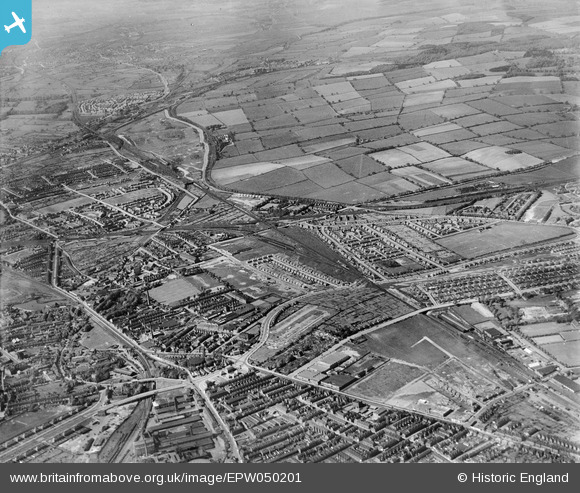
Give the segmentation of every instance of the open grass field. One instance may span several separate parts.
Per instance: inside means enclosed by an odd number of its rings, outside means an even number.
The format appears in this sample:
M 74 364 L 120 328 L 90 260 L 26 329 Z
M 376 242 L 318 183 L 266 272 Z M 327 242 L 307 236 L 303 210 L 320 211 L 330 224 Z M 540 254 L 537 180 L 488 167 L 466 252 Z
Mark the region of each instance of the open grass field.
M 156 188 L 147 188 L 130 192 L 117 196 L 112 197 L 102 200 L 108 204 L 117 205 L 121 205 L 135 201 L 141 199 L 145 199 L 152 198 L 163 195 L 161 191 Z
M 367 341 L 363 343 L 363 347 L 375 354 L 407 362 L 411 364 L 432 369 L 451 358 L 456 358 L 468 368 L 475 368 L 480 377 L 490 381 L 497 385 L 502 385 L 496 373 L 501 366 L 503 377 L 512 380 L 520 378 L 516 373 L 508 375 L 508 371 L 497 356 L 484 351 L 464 337 L 460 336 L 458 332 L 444 323 L 424 315 L 418 315 L 408 319 L 388 326 L 366 335 Z
M 286 185 L 269 189 L 268 192 L 273 195 L 278 195 L 286 197 L 298 197 L 317 196 L 325 189 L 310 180 L 306 179 L 290 185 Z
M 541 141 L 525 142 L 513 144 L 510 145 L 511 148 L 519 150 L 525 153 L 538 158 L 544 161 L 557 161 L 574 155 L 578 153 L 578 151 L 562 147 L 543 140 Z
M 303 172 L 308 178 L 316 184 L 324 188 L 329 188 L 355 180 L 352 176 L 343 171 L 333 163 L 326 163 L 313 167 L 309 168 Z
M 565 341 L 579 341 L 580 339 L 580 330 L 571 330 L 573 331 L 569 331 L 561 332 L 560 335 Z
M 366 336 L 365 347 L 374 353 L 386 357 L 404 361 L 410 364 L 426 368 L 433 368 L 447 360 L 449 356 L 423 338 L 427 337 L 448 350 L 457 346 L 461 346 L 461 341 L 454 339 L 429 317 L 418 316 L 406 321 L 400 322 L 376 331 Z
M 361 155 L 336 161 L 336 163 L 343 171 L 356 178 L 363 178 L 372 174 L 382 172 L 385 168 L 380 164 L 366 155 Z
M 294 184 L 305 180 L 306 178 L 302 172 L 289 167 L 282 167 L 262 174 L 261 175 L 234 182 L 227 186 L 234 190 L 249 193 L 258 193 L 267 191 L 271 189 Z
M 414 166 L 409 166 L 407 167 L 401 168 L 393 170 L 393 174 L 404 177 L 424 187 L 428 187 L 436 185 L 441 185 L 447 183 L 451 183 L 449 180 L 435 175 L 434 174 Z
M 580 160 L 578 156 L 574 156 L 563 160 L 549 166 L 527 172 L 504 176 L 497 178 L 498 182 L 507 184 L 530 185 L 545 187 L 551 184 L 563 183 L 569 181 L 577 179 L 580 174 Z
M 401 177 L 397 177 L 396 176 L 386 172 L 371 176 L 359 180 L 360 183 L 368 185 L 388 195 L 394 195 L 408 191 L 413 191 L 419 189 L 419 186 Z
M 59 415 L 63 415 L 72 409 L 70 407 L 59 405 L 57 408 L 41 409 L 35 412 L 27 412 L 12 419 L 8 419 L 0 422 L 0 443 L 7 441 L 34 427 L 48 422 Z
M 553 226 L 532 225 L 517 223 L 499 223 L 483 230 L 473 230 L 434 240 L 440 245 L 452 251 L 465 258 L 475 258 L 504 250 L 516 248 L 541 242 L 572 235 L 573 231 L 569 228 Z
M 46 285 L 25 276 L 16 271 L 4 269 L 0 276 L 0 298 L 2 307 L 12 304 L 23 303 L 31 301 L 36 305 L 52 304 L 56 302 L 60 303 L 65 300 L 56 292 L 51 289 Z
M 171 280 L 161 286 L 154 288 L 149 291 L 149 296 L 160 303 L 167 305 L 177 302 L 200 293 L 201 289 L 195 287 L 185 279 L 181 278 L 179 279 Z
M 574 330 L 570 324 L 561 324 L 554 322 L 547 322 L 541 323 L 520 326 L 520 331 L 524 334 L 530 337 L 535 337 L 548 335 L 553 334 L 558 334 L 562 332 L 567 331 Z
M 510 122 L 494 122 L 481 125 L 478 125 L 470 127 L 470 131 L 480 136 L 485 136 L 489 135 L 506 133 L 512 131 L 522 128 Z
M 463 177 L 474 177 L 490 173 L 495 171 L 488 168 L 460 158 L 445 158 L 443 159 L 423 164 L 422 167 L 435 172 L 446 177 L 454 179 L 460 179 Z
M 416 158 L 408 153 L 398 149 L 388 149 L 390 150 L 381 151 L 373 153 L 368 156 L 390 168 L 396 168 L 413 164 L 418 164 L 421 162 Z
M 460 126 L 450 122 L 445 123 L 419 129 L 412 132 L 416 137 L 422 137 L 435 135 L 445 133 L 449 133 L 458 130 L 462 130 L 464 129 Z
M 379 368 L 349 388 L 348 393 L 352 395 L 376 399 L 386 399 L 402 387 L 425 374 L 425 371 L 417 367 L 398 363 L 393 361 L 388 361 Z
M 580 340 L 571 340 L 573 341 L 560 342 L 543 345 L 542 349 L 546 351 L 563 364 L 568 367 L 575 367 L 580 365 Z
M 201 165 L 203 158 L 203 151 L 198 134 L 194 129 L 182 123 L 170 119 L 163 113 L 157 113 L 137 122 L 130 124 L 122 130 L 122 134 L 129 138 L 141 149 L 149 152 L 156 156 L 162 156 L 165 161 L 178 165 L 191 166 Z
M 432 92 L 423 92 L 410 94 L 405 97 L 403 104 L 404 107 L 409 107 L 425 105 L 430 105 L 437 106 L 443 99 L 445 92 L 443 91 L 434 91 Z
M 106 332 L 99 326 L 95 325 L 92 330 L 86 333 L 83 333 L 79 343 L 87 348 L 91 349 L 100 350 L 106 350 L 111 349 L 111 347 L 119 344 L 119 341 L 116 340 Z
M 563 338 L 558 334 L 553 334 L 555 335 L 549 335 L 537 337 L 534 337 L 533 340 L 536 344 L 541 345 L 556 343 L 563 342 Z
M 258 176 L 284 167 L 282 164 L 270 162 L 261 162 L 257 163 L 247 164 L 212 170 L 212 178 L 220 185 L 226 185 Z
M 36 212 L 39 214 L 48 214 L 59 213 L 71 209 L 92 203 L 93 202 L 90 198 L 84 197 L 80 197 L 78 198 L 72 199 L 64 202 L 60 202 L 49 206 L 37 209 Z
M 341 202 L 350 204 L 354 204 L 376 199 L 385 198 L 386 194 L 377 189 L 366 186 L 364 184 L 356 182 L 351 182 L 327 189 L 318 193 L 312 194 L 308 197 L 313 198 L 317 198 L 334 202 Z
M 429 162 L 448 157 L 451 157 L 448 153 L 426 142 L 419 142 L 421 143 L 412 144 L 398 149 L 414 157 L 421 162 Z
M 504 171 L 512 171 L 537 165 L 543 162 L 541 159 L 534 157 L 522 152 L 518 154 L 509 153 L 510 149 L 505 147 L 491 146 L 466 153 L 464 157 L 474 161 L 490 168 L 495 168 Z M 499 141 L 495 136 L 493 142 Z

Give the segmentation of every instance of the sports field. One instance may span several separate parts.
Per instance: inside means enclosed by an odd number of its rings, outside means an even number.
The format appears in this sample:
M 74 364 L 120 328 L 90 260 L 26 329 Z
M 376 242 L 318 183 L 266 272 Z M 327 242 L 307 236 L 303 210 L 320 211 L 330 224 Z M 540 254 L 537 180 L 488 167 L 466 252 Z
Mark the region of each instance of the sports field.
M 533 225 L 506 222 L 496 224 L 486 229 L 476 229 L 435 240 L 441 246 L 456 253 L 465 258 L 473 258 L 509 249 L 527 246 L 536 243 L 572 235 L 573 231 L 568 228 L 555 226 Z
M 202 291 L 195 287 L 185 279 L 182 278 L 170 281 L 161 286 L 151 289 L 149 292 L 150 297 L 159 302 L 167 305 L 198 294 Z
M 560 362 L 568 367 L 574 367 L 580 365 L 580 340 L 561 342 L 543 345 L 542 348 Z

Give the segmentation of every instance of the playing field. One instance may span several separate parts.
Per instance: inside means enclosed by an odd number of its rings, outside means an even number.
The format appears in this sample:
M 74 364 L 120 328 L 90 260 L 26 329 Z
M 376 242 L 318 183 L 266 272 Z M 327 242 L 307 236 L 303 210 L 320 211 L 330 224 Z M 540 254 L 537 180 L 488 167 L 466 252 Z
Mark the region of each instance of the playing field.
M 522 325 L 519 330 L 524 334 L 529 337 L 535 337 L 548 335 L 553 334 L 557 334 L 563 331 L 573 330 L 569 324 L 560 324 L 556 322 L 547 322 L 543 323 L 539 323 L 527 325 Z
M 580 365 L 580 340 L 575 340 L 544 345 L 542 348 L 563 364 L 568 367 Z
M 150 290 L 149 293 L 150 297 L 163 304 L 170 304 L 198 294 L 202 291 L 195 287 L 185 279 L 177 279 L 168 282 L 163 285 Z
M 544 241 L 550 240 L 574 234 L 572 230 L 564 227 L 510 223 L 498 223 L 484 230 L 476 229 L 435 240 L 438 244 L 452 251 L 465 258 L 474 258 L 496 252 L 525 246 Z

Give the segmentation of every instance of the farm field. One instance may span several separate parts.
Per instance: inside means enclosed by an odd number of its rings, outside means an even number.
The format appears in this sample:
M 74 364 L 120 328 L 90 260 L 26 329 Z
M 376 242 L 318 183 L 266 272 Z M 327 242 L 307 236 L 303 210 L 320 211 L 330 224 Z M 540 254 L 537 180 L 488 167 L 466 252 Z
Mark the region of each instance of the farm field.
M 532 225 L 517 223 L 509 223 L 501 222 L 483 230 L 479 229 L 453 235 L 435 240 L 441 246 L 452 251 L 465 258 L 475 258 L 492 253 L 524 246 L 572 235 L 573 231 L 565 227 Z
M 495 168 L 501 171 L 512 171 L 537 165 L 542 163 L 542 160 L 521 152 L 517 153 L 510 152 L 510 149 L 496 146 L 491 146 L 469 152 L 464 155 L 464 157 L 486 166 Z
M 220 126 L 220 132 L 234 131 L 234 142 L 216 162 L 211 172 L 216 184 L 230 190 L 356 203 L 404 194 L 419 189 L 437 187 L 449 180 L 462 181 L 503 172 L 512 172 L 574 155 L 578 150 L 548 142 L 549 137 L 566 137 L 565 126 L 556 115 L 557 108 L 564 104 L 545 95 L 518 95 L 516 89 L 535 82 L 532 78 L 509 81 L 498 74 L 453 82 L 453 77 L 461 77 L 475 70 L 488 70 L 502 65 L 501 56 L 486 57 L 482 55 L 426 64 L 423 70 L 404 70 L 339 79 L 311 74 L 313 87 L 306 87 L 300 83 L 280 85 L 278 96 L 263 98 L 258 90 L 248 88 L 247 97 L 215 97 L 219 108 L 239 106 L 235 109 L 211 112 L 211 98 L 202 102 L 205 108 L 189 109 L 195 107 L 194 102 L 182 104 L 179 111 L 200 123 Z M 395 169 L 418 165 L 427 172 L 413 172 L 412 186 L 386 180 L 372 185 L 360 180 L 372 174 L 386 173 L 400 175 Z M 389 100 L 401 110 L 398 117 L 376 106 L 376 102 Z M 520 108 L 531 104 L 549 105 L 550 112 L 538 111 L 523 113 Z M 509 94 L 499 91 L 491 97 L 487 87 L 510 87 Z M 555 83 L 554 78 L 539 79 L 538 83 Z M 522 130 L 522 124 L 533 129 Z M 280 170 L 282 166 L 295 170 Z M 256 88 L 261 79 L 256 77 Z
M 227 146 L 210 171 L 216 185 L 233 191 L 335 201 L 351 204 L 403 195 L 413 191 L 438 187 L 447 180 L 463 181 L 517 171 L 545 163 L 555 162 L 578 152 L 571 140 L 574 124 L 565 114 L 570 108 L 570 101 L 562 96 L 569 87 L 572 95 L 575 91 L 557 76 L 542 74 L 519 76 L 508 75 L 509 70 L 535 60 L 522 49 L 490 50 L 474 53 L 461 53 L 455 43 L 485 42 L 502 44 L 501 31 L 510 32 L 509 40 L 524 40 L 529 34 L 520 22 L 500 15 L 487 30 L 470 34 L 444 18 L 438 27 L 449 37 L 434 38 L 432 28 L 422 22 L 403 34 L 370 21 L 360 24 L 371 38 L 359 39 L 359 31 L 351 32 L 346 27 L 336 30 L 351 39 L 347 49 L 327 70 L 302 69 L 299 77 L 284 77 L 273 74 L 258 74 L 245 81 L 241 92 L 239 83 L 230 83 L 181 105 L 178 112 L 212 128 L 212 133 L 232 135 L 232 145 Z M 425 173 L 413 173 L 412 186 L 389 180 L 371 184 L 362 180 L 374 174 L 400 174 L 394 170 L 415 165 Z M 423 46 L 437 41 L 454 55 L 440 60 L 421 52 Z M 287 56 L 300 58 L 301 50 L 326 38 L 319 34 L 294 44 Z M 377 66 L 376 57 L 386 55 L 398 61 L 409 57 L 413 65 L 405 69 L 392 63 Z M 325 165 L 310 171 L 311 162 L 289 161 L 305 156 L 327 159 Z M 277 170 L 276 165 L 292 166 L 303 174 Z M 221 169 L 240 167 L 238 173 Z M 464 161 L 451 161 L 452 156 Z
M 461 158 L 445 158 L 443 159 L 424 164 L 423 167 L 429 170 L 449 178 L 459 180 L 462 178 L 483 176 L 490 173 L 493 173 L 493 170 Z
M 409 179 L 413 182 L 422 186 L 443 185 L 441 184 L 451 183 L 450 181 L 442 177 L 429 172 L 417 167 L 411 166 L 402 168 L 393 171 L 393 174 Z
M 432 42 L 430 30 L 422 25 L 405 36 L 405 42 L 391 40 L 387 30 L 377 32 L 378 41 L 370 46 L 353 44 L 330 73 L 305 70 L 303 79 L 290 82 L 270 75 L 257 76 L 248 82 L 243 93 L 234 96 L 227 91 L 228 85 L 209 93 L 204 99 L 183 103 L 177 111 L 201 124 L 219 127 L 218 133 L 233 132 L 233 146 L 228 146 L 210 171 L 216 184 L 229 190 L 352 203 L 357 203 L 400 195 L 419 189 L 437 187 L 448 180 L 461 181 L 521 170 L 575 154 L 578 149 L 547 141 L 569 136 L 570 122 L 563 122 L 558 114 L 567 103 L 556 96 L 564 87 L 557 76 L 504 78 L 509 64 L 519 60 L 526 52 L 491 52 L 430 62 L 410 69 L 392 69 L 379 73 L 371 73 L 379 68 L 370 58 L 396 47 L 403 51 L 424 42 Z M 374 174 L 399 174 L 396 169 L 416 165 L 423 173 L 413 170 L 412 186 L 386 179 L 372 184 L 360 180 Z M 349 66 L 369 73 L 349 76 L 345 71 Z M 478 33 L 473 40 L 500 39 L 487 33 Z M 324 166 L 314 167 L 317 158 L 331 159 Z M 278 170 L 280 165 L 293 167 L 300 173 Z M 448 38 L 469 41 L 468 34 Z M 364 59 L 356 63 L 350 58 L 356 55 Z M 299 161 L 306 153 L 313 161 Z M 452 155 L 464 161 L 451 161 Z M 269 91 L 263 91 L 264 84 L 269 84 Z M 529 90 L 536 87 L 541 94 Z

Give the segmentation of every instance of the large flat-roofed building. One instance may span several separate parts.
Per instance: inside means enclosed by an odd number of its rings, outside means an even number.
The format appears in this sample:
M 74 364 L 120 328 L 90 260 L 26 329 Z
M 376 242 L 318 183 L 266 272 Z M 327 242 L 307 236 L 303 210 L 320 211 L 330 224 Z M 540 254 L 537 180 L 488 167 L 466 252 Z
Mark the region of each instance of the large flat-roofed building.
M 558 375 L 553 378 L 554 382 L 555 381 L 567 390 L 572 392 L 576 394 L 580 393 L 580 384 L 579 384 L 567 377 L 562 375 Z
M 325 369 L 323 370 L 329 370 L 335 368 L 350 359 L 350 357 L 341 352 L 336 352 L 322 358 L 317 364 Z
M 327 376 L 313 369 L 306 369 L 299 373 L 298 373 L 297 377 L 306 381 L 313 384 L 317 384 Z
M 325 386 L 334 390 L 338 390 L 338 391 L 342 390 L 355 381 L 356 379 L 350 375 L 342 374 L 338 374 L 336 375 L 332 375 L 325 379 L 321 381 L 321 385 Z

